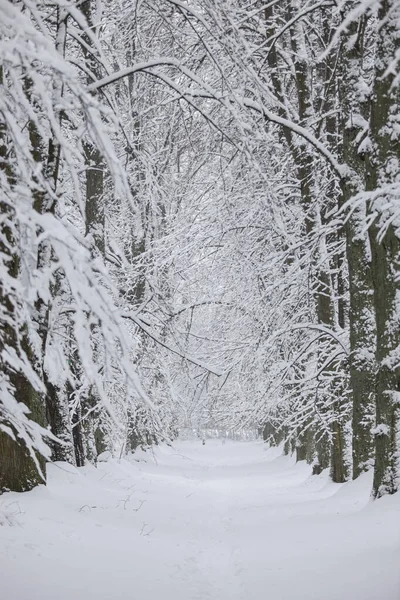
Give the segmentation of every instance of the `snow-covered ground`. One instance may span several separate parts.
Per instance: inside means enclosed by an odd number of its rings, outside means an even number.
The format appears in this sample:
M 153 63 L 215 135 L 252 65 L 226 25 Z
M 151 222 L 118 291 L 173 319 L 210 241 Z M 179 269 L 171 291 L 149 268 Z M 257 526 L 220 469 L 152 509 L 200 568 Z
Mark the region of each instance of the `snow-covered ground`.
M 64 463 L 49 466 L 48 485 L 23 494 L 9 493 L 0 497 L 0 598 L 6 600 L 259 600 L 400 600 L 400 495 L 369 503 L 370 474 L 343 486 L 328 483 L 326 476 L 311 477 L 308 465 L 299 464 L 258 442 L 242 443 L 210 441 L 204 446 L 199 442 L 178 442 L 172 447 L 164 446 L 138 460 L 101 463 L 97 469 L 89 466 L 78 470 Z

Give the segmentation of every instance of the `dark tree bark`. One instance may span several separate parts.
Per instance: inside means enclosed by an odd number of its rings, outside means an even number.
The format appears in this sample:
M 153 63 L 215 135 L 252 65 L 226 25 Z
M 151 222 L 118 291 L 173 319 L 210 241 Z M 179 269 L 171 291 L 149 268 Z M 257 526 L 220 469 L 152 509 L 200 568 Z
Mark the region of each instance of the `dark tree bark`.
M 349 278 L 350 382 L 352 408 L 353 454 L 353 478 L 357 477 L 371 466 L 373 458 L 373 442 L 371 432 L 374 420 L 375 406 L 375 320 L 373 303 L 369 240 L 365 231 L 365 210 L 363 206 L 355 209 L 345 222 L 346 244 L 346 252 Z M 342 40 L 339 89 L 342 113 L 341 126 L 343 162 L 351 169 L 351 176 L 342 181 L 342 204 L 348 202 L 351 198 L 364 189 L 365 162 L 359 150 L 360 138 L 369 113 L 367 98 L 362 97 L 359 91 L 362 87 L 364 66 L 364 38 L 366 23 L 366 15 L 359 20 L 352 22 Z M 351 2 L 347 10 L 351 10 Z
M 104 160 L 101 152 L 92 141 L 85 140 L 83 145 L 86 179 L 85 184 L 86 190 L 85 215 L 85 235 L 90 239 L 93 256 L 105 257 L 106 242 L 105 237 Z M 91 388 L 87 398 L 82 401 L 82 407 L 75 409 L 72 416 L 73 422 L 73 439 L 76 462 L 78 466 L 84 464 L 86 458 L 95 464 L 98 455 L 106 449 L 103 422 L 103 414 L 101 410 L 93 410 L 99 403 L 99 399 L 95 389 Z M 83 31 L 82 38 L 84 43 L 81 47 L 82 55 L 86 69 L 91 73 L 86 82 L 90 85 L 93 81 L 102 77 L 102 68 L 97 55 L 97 51 L 90 36 Z M 80 9 L 92 33 L 96 33 L 96 27 L 93 16 L 93 0 L 83 0 Z M 71 368 L 77 375 L 79 371 L 77 354 L 73 352 L 71 358 Z M 96 354 L 101 351 L 95 340 L 94 350 Z M 75 390 L 69 389 L 69 399 Z M 96 335 L 96 328 L 93 327 L 94 340 Z M 86 411 L 91 414 L 85 416 Z
M 400 49 L 400 39 L 398 27 L 400 16 L 400 4 L 395 0 L 382 0 L 379 8 L 374 82 L 371 104 L 370 130 L 371 150 L 367 155 L 366 190 L 376 193 L 378 199 L 369 201 L 369 212 L 376 215 L 369 232 L 372 255 L 372 273 L 376 319 L 377 341 L 376 355 L 377 365 L 376 392 L 375 461 L 373 493 L 376 498 L 386 493 L 394 493 L 399 487 L 399 468 L 400 370 L 399 360 L 400 332 L 399 312 L 400 296 L 400 243 L 398 230 L 392 219 L 393 210 L 382 208 L 389 199 L 391 205 L 397 206 L 399 201 L 398 180 L 399 176 L 400 138 L 398 132 L 400 97 L 400 88 L 391 67 Z
M 33 387 L 23 374 L 12 369 L 2 357 L 4 349 L 11 348 L 19 355 L 22 351 L 34 365 L 34 361 L 26 331 L 23 325 L 21 330 L 16 317 L 18 310 L 18 299 L 7 291 L 0 280 L 0 376 L 9 383 L 10 388 L 17 401 L 23 403 L 30 411 L 29 418 L 45 427 L 45 418 L 43 400 L 41 396 Z M 7 433 L 0 430 L 0 493 L 8 490 L 19 491 L 27 491 L 43 481 L 38 472 L 34 461 L 30 455 L 24 441 L 18 438 L 15 430 L 6 420 L 2 420 L 2 425 L 10 428 L 15 440 Z M 20 258 L 18 254 L 18 231 L 15 221 L 14 209 L 5 201 L 0 201 L 0 252 L 6 265 L 10 277 L 17 280 L 20 274 Z M 12 167 L 12 149 L 8 147 L 8 137 L 5 125 L 0 122 L 0 167 L 11 186 L 16 184 Z M 39 463 L 44 474 L 44 460 L 38 456 Z M 0 89 L 3 84 L 3 72 L 0 66 Z
M 42 363 L 39 367 L 41 378 L 46 387 L 45 402 L 47 422 L 50 426 L 51 431 L 63 444 L 53 441 L 49 442 L 52 452 L 52 459 L 74 463 L 74 458 L 71 427 L 69 417 L 67 397 L 66 393 L 50 380 L 45 364 L 49 334 L 52 301 L 46 303 L 40 296 L 35 303 L 35 319 L 41 342 Z M 61 156 L 61 147 L 50 137 L 47 144 L 42 138 L 35 124 L 31 120 L 28 124 L 29 137 L 34 160 L 41 165 L 47 180 L 55 196 L 57 189 Z M 38 213 L 55 215 L 57 207 L 56 199 L 39 187 L 34 192 L 33 207 Z M 38 248 L 36 268 L 39 270 L 48 269 L 53 260 L 53 253 L 51 247 L 47 241 L 43 241 Z M 65 27 L 65 15 L 62 19 L 58 8 L 57 28 Z M 26 80 L 26 92 L 29 100 L 31 83 L 28 76 Z M 58 285 L 54 284 L 51 289 L 53 300 L 58 294 Z M 61 114 L 59 118 L 61 123 Z

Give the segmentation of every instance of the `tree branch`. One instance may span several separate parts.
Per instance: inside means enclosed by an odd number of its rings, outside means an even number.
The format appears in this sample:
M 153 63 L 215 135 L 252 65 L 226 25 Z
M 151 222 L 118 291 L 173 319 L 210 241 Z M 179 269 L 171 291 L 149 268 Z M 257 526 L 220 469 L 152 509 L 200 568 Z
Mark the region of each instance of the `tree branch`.
M 132 321 L 147 335 L 157 343 L 169 351 L 177 355 L 191 363 L 219 377 L 223 374 L 215 368 L 204 363 L 195 358 L 188 355 L 184 353 L 178 349 L 170 346 L 163 341 L 150 330 L 150 328 L 145 325 L 142 320 L 135 315 L 131 313 L 123 313 L 121 316 Z

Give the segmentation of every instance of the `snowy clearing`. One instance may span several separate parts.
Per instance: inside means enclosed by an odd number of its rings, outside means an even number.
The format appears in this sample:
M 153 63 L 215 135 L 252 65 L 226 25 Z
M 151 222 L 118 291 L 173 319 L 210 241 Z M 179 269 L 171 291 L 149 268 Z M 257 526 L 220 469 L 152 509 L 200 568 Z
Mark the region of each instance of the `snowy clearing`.
M 330 483 L 326 476 L 310 477 L 310 468 L 302 463 L 296 465 L 292 458 L 280 456 L 278 449 L 269 449 L 261 442 L 242 443 L 210 441 L 204 446 L 198 441 L 158 447 L 153 454 L 135 456 L 135 460 L 116 460 L 76 469 L 65 463 L 49 464 L 48 484 L 22 494 L 8 493 L 0 497 L 0 573 L 2 600 L 157 600 L 252 600 L 261 597 L 272 600 L 400 600 L 400 494 L 370 503 L 371 478 L 368 473 L 355 482 L 342 485 Z

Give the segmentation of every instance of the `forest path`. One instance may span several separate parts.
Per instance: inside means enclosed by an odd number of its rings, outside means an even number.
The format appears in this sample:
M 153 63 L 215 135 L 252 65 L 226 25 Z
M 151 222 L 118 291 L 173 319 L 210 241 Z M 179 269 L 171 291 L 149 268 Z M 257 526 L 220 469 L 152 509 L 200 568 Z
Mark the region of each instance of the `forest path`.
M 309 467 L 257 442 L 242 443 L 210 441 L 204 446 L 197 440 L 157 448 L 154 455 L 135 454 L 136 460 L 111 461 L 79 469 L 60 463 L 49 467 L 48 485 L 24 494 L 9 493 L 0 497 L 0 594 L 2 600 L 255 600 L 399 600 L 400 596 L 400 495 L 369 504 L 370 474 L 343 486 L 330 483 L 325 475 L 311 477 Z

